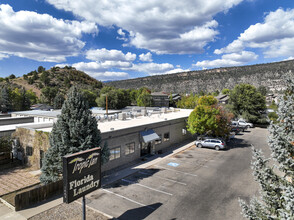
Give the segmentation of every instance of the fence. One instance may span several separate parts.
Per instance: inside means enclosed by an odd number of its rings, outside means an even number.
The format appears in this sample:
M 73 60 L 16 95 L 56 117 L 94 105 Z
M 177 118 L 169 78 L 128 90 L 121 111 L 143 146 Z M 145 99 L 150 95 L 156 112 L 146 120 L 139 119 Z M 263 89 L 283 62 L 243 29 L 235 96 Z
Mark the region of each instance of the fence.
M 37 203 L 45 200 L 55 195 L 62 194 L 63 190 L 63 180 L 61 180 L 56 182 L 41 186 L 38 187 L 29 191 L 18 194 L 15 197 L 15 211 L 18 211 L 25 208 Z

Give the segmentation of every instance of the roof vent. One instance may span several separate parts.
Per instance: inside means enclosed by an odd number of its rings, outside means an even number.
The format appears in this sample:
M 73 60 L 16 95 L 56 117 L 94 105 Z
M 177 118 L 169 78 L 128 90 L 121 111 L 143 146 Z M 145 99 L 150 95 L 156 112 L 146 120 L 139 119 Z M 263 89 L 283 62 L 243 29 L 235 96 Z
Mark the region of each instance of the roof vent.
M 110 128 L 111 131 L 115 130 L 113 129 L 115 128 Z

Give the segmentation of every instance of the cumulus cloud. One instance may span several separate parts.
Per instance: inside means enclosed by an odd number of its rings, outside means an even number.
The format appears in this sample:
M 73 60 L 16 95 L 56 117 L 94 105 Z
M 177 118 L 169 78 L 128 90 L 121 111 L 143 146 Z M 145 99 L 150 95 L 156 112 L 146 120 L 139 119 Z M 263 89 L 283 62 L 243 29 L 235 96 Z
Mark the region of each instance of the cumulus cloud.
M 125 54 L 122 51 L 118 50 L 108 50 L 104 48 L 101 49 L 93 50 L 88 50 L 86 53 L 86 58 L 90 60 L 97 61 L 125 61 L 130 62 L 135 60 L 137 55 L 129 52 Z
M 261 48 L 266 58 L 267 57 L 283 57 L 294 56 L 294 9 L 288 10 L 278 9 L 277 11 L 271 12 L 266 15 L 263 23 L 259 23 L 252 25 L 242 33 L 241 32 L 240 36 L 226 47 L 213 51 L 217 54 L 239 52 L 247 48 Z
M 57 8 L 72 12 L 76 15 L 90 21 L 106 27 L 115 26 L 120 28 L 118 34 L 125 38 L 125 32 L 128 32 L 128 41 L 126 45 L 136 46 L 138 48 L 143 48 L 159 54 L 176 54 L 199 53 L 203 52 L 203 48 L 210 42 L 214 40 L 219 31 L 216 30 L 217 22 L 212 18 L 217 14 L 221 12 L 225 12 L 236 5 L 245 0 L 213 0 L 209 1 L 197 0 L 191 0 L 181 1 L 175 0 L 155 1 L 120 0 L 104 1 L 100 1 L 98 5 L 95 0 L 85 0 L 81 1 L 77 0 L 47 0 L 47 2 L 53 5 Z
M 174 67 L 172 64 L 166 63 L 159 64 L 157 63 L 142 63 L 138 64 L 132 64 L 134 65 L 130 68 L 128 70 L 141 72 L 146 73 L 150 75 L 161 74 L 166 73 L 166 72 L 171 70 L 175 68 Z
M 257 56 L 254 52 L 247 51 L 243 51 L 240 53 L 236 53 L 226 54 L 221 57 L 221 59 L 209 60 L 199 61 L 195 64 L 193 64 L 193 66 L 205 68 L 205 69 L 208 68 L 219 67 L 236 66 L 243 65 L 258 58 L 258 54 Z
M 106 61 L 105 63 L 91 62 L 85 63 L 87 62 L 81 62 L 71 65 L 77 69 L 78 69 L 99 80 L 105 81 L 103 80 L 125 79 L 129 78 L 129 74 L 125 72 L 119 71 L 110 71 L 108 70 L 115 67 L 117 68 L 120 66 L 125 66 L 120 63 L 115 63 L 115 61 Z
M 0 37 L 1 35 L 0 44 L 0 52 L 9 55 L 13 55 L 27 58 L 39 61 L 60 62 L 65 61 L 68 56 L 77 56 L 85 44 L 81 39 L 83 33 L 98 33 L 98 29 L 94 22 L 87 22 L 69 21 L 55 18 L 47 14 L 39 14 L 35 12 L 27 11 L 21 11 L 15 12 L 10 5 L 2 4 L 0 7 Z
M 139 59 L 144 62 L 152 62 L 153 61 L 152 58 L 152 54 L 149 52 L 145 54 L 143 53 L 139 55 Z

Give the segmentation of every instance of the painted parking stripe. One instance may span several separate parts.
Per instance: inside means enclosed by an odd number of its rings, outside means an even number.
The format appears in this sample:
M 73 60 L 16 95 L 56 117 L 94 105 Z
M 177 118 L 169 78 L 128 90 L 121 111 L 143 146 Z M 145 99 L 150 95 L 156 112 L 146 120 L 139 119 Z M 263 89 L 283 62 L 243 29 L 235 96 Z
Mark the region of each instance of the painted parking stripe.
M 135 184 L 148 189 L 162 193 L 168 195 L 172 196 L 173 194 L 166 192 L 156 189 L 143 185 L 142 184 L 127 180 L 123 179 L 121 179 L 122 181 L 127 182 L 131 184 Z
M 113 194 L 124 199 L 139 205 L 143 207 L 147 207 L 153 210 L 154 210 L 156 209 L 148 205 L 145 205 L 139 202 L 133 200 L 121 195 L 105 189 L 101 189 L 111 194 Z
M 180 173 L 187 175 L 188 175 L 192 176 L 197 177 L 197 175 L 193 174 L 180 171 L 179 171 L 172 169 L 171 169 L 164 167 L 156 165 L 153 166 L 163 169 L 172 171 Z
M 155 176 L 151 176 L 153 177 L 161 179 L 172 182 L 177 183 L 183 185 L 188 185 L 185 183 L 181 182 L 166 178 Z M 150 175 L 151 174 L 147 173 L 139 171 L 140 174 Z

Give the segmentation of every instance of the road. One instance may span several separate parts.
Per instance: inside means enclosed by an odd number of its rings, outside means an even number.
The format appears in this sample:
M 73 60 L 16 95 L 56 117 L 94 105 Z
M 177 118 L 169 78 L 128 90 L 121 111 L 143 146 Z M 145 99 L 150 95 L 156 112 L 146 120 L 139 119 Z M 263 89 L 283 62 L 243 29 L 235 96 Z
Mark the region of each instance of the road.
M 217 151 L 209 149 L 192 147 L 183 152 L 168 158 L 150 167 L 118 181 L 87 196 L 87 205 L 94 209 L 98 210 L 120 219 L 200 219 L 198 220 L 217 219 L 243 219 L 238 201 L 239 197 L 248 201 L 253 195 L 258 195 L 258 186 L 253 177 L 250 165 L 252 154 L 251 143 L 257 148 L 262 149 L 269 155 L 269 151 L 267 145 L 267 137 L 268 133 L 266 129 L 256 128 L 252 128 L 236 137 L 235 143 L 230 143 L 231 149 L 224 151 Z

